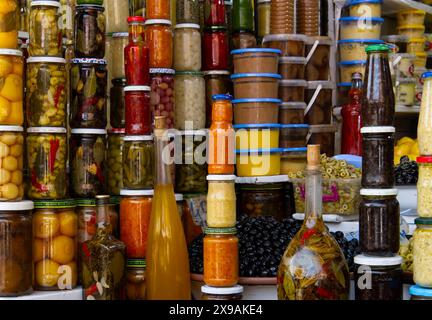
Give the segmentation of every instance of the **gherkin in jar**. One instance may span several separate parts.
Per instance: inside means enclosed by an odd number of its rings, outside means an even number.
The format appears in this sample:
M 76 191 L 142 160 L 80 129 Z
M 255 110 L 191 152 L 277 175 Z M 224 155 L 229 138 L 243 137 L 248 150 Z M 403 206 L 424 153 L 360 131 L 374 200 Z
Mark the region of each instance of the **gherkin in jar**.
M 110 129 L 108 137 L 108 143 L 107 162 L 108 166 L 107 171 L 107 190 L 110 195 L 120 195 L 120 191 L 123 187 L 123 161 L 122 156 L 123 142 L 123 138 L 125 133 L 125 129 Z

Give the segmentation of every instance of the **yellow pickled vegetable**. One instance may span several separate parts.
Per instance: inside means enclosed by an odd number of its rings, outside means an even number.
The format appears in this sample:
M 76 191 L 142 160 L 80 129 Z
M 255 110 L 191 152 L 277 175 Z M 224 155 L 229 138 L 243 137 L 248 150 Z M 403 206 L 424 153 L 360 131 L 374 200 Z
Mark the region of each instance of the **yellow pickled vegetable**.
M 5 79 L 4 85 L 0 91 L 0 95 L 9 100 L 13 102 L 23 101 L 23 82 L 22 77 L 19 76 L 15 74 L 9 74 Z
M 7 183 L 1 187 L 2 196 L 8 200 L 12 200 L 17 198 L 19 194 L 19 191 L 18 186 L 12 183 Z
M 33 228 L 34 236 L 41 238 L 51 238 L 55 236 L 59 232 L 60 228 L 60 224 L 58 219 L 56 215 L 50 214 L 36 213 L 33 219 Z
M 1 0 L 0 3 L 0 13 L 4 14 L 7 13 L 11 12 L 17 9 L 17 1 L 13 0 Z
M 64 264 L 72 261 L 74 257 L 75 253 L 75 244 L 72 238 L 62 235 L 53 239 L 51 248 L 50 253 L 51 258 L 55 261 L 61 264 Z
M 11 133 L 5 133 L 0 136 L 0 141 L 5 144 L 9 146 L 11 146 L 15 144 L 17 139 L 17 136 Z
M 74 211 L 66 211 L 59 214 L 60 223 L 60 227 L 61 233 L 67 236 L 72 237 L 76 236 L 77 232 L 78 221 L 77 216 Z
M 11 112 L 11 104 L 8 100 L 1 96 L 0 97 L 0 122 L 2 122 L 6 120 L 9 116 Z
M 3 77 L 13 72 L 13 67 L 14 67 L 9 58 L 4 56 L 0 56 L 0 77 Z
M 14 30 L 15 31 L 5 32 L 0 32 L 0 42 L 2 47 L 5 48 L 16 49 L 18 44 L 18 31 Z M 0 6 L 2 2 L 3 1 L 0 1 Z
M 35 279 L 38 285 L 44 287 L 51 287 L 57 285 L 57 281 L 59 277 L 58 270 L 60 265 L 52 260 L 47 259 L 41 261 L 36 264 L 35 269 Z
M 12 156 L 6 156 L 2 161 L 3 168 L 9 171 L 14 171 L 16 170 L 18 166 L 18 162 L 16 158 Z
M 17 75 L 21 77 L 23 76 L 24 68 L 24 64 L 16 59 L 15 60 L 13 64 L 13 70 L 12 72 Z
M 40 261 L 41 260 L 45 257 L 44 252 L 44 245 L 42 240 L 40 239 L 34 239 L 33 242 L 33 261 L 36 262 Z
M 12 102 L 11 105 L 11 109 L 10 114 L 7 120 L 8 125 L 9 124 L 18 125 L 22 125 L 24 121 L 23 114 L 23 102 L 21 101 L 17 102 Z

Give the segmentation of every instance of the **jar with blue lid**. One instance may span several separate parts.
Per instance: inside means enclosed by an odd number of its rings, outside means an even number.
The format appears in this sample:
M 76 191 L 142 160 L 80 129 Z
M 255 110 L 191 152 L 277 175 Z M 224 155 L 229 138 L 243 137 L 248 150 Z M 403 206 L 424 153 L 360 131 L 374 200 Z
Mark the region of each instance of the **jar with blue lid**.
M 248 124 L 252 123 L 256 124 L 277 123 L 279 116 L 279 105 L 281 104 L 281 100 L 277 99 L 267 98 L 251 98 L 249 99 L 237 99 L 232 101 L 234 108 L 234 122 L 239 125 L 242 124 Z
M 349 8 L 349 12 L 350 16 L 355 17 L 377 18 L 381 17 L 383 0 L 352 0 L 348 1 L 347 5 Z
M 238 124 L 233 126 L 236 131 L 236 150 L 257 149 L 262 149 L 279 148 L 279 139 L 281 124 Z
M 365 50 L 369 45 L 378 44 L 383 44 L 384 41 L 377 39 L 346 39 L 344 40 L 338 40 L 338 44 L 340 55 L 340 61 L 367 60 L 367 54 Z
M 384 22 L 384 18 L 371 17 L 373 18 L 353 17 L 343 17 L 339 19 L 340 27 L 340 37 L 342 40 L 349 39 L 379 39 L 381 34 L 381 28 Z
M 428 288 L 424 288 L 417 285 L 414 285 L 409 288 L 409 293 L 411 296 L 411 300 L 432 300 L 432 289 Z

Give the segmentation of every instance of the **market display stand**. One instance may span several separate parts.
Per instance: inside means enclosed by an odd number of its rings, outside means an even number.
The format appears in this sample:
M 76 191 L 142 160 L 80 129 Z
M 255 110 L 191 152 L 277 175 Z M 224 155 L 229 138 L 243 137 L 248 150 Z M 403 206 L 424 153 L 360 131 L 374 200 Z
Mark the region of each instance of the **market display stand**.
M 72 290 L 60 291 L 36 291 L 30 295 L 26 296 L 22 296 L 13 298 L 4 298 L 0 297 L 0 301 L 3 300 L 9 300 L 7 301 L 14 300 L 82 300 L 82 287 L 77 288 Z

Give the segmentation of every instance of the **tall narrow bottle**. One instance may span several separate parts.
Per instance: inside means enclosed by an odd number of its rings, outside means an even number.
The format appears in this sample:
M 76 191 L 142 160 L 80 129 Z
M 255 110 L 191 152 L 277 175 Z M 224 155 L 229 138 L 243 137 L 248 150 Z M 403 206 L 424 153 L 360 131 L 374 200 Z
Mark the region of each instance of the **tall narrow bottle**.
M 146 280 L 147 284 L 147 300 L 187 300 L 191 299 L 191 293 L 189 263 L 188 252 L 184 233 L 180 217 L 178 213 L 170 171 L 166 160 L 169 156 L 166 117 L 155 117 L 155 127 L 154 131 L 155 141 L 155 155 L 156 169 L 155 186 L 149 230 L 148 235 Z
M 306 213 L 302 227 L 289 244 L 283 256 L 279 267 L 277 280 L 278 300 L 344 300 L 348 298 L 350 282 L 348 268 L 345 258 L 339 246 L 327 229 L 322 219 L 322 176 L 320 166 L 320 145 L 309 145 L 307 151 L 306 186 Z

